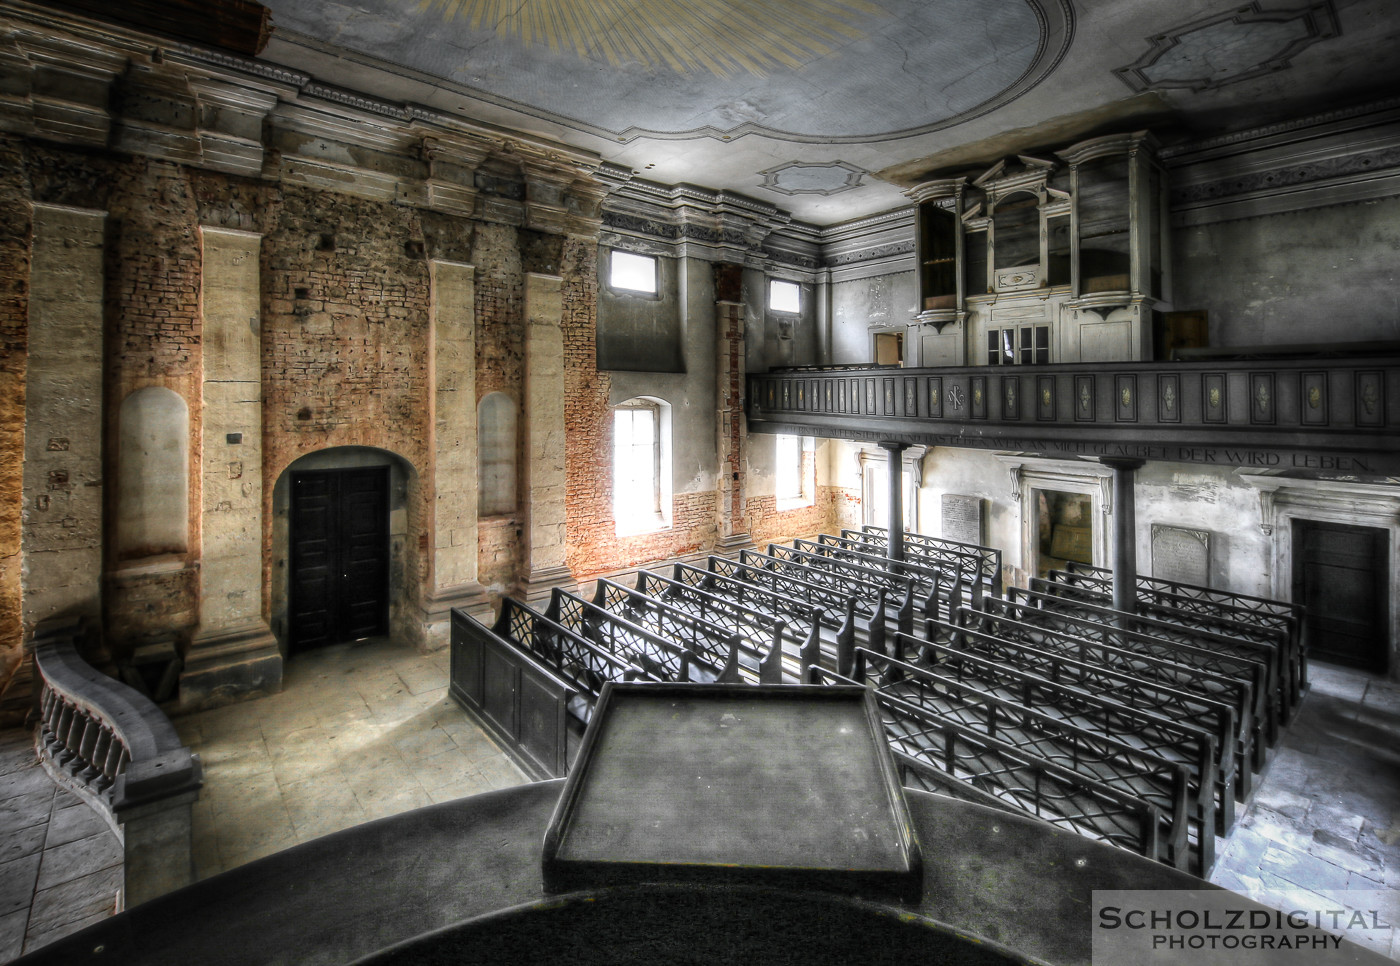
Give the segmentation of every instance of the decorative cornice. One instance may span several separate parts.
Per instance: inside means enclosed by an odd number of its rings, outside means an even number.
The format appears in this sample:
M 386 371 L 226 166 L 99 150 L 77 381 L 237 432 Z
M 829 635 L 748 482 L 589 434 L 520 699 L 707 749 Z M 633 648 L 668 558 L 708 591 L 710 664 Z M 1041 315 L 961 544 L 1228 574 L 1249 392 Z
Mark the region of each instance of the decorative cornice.
M 1226 178 L 1174 188 L 1171 192 L 1171 204 L 1175 207 L 1268 191 L 1278 191 L 1326 182 L 1349 176 L 1377 173 L 1400 167 L 1400 146 L 1296 164 L 1285 164 L 1276 168 L 1254 171 Z

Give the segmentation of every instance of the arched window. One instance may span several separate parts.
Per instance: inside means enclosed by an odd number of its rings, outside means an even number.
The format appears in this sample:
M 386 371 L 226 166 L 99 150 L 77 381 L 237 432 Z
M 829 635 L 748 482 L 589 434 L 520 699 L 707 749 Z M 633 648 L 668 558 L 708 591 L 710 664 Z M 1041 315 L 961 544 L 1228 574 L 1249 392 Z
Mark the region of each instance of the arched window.
M 620 536 L 667 528 L 671 523 L 670 422 L 670 406 L 665 401 L 649 397 L 636 397 L 619 404 L 613 411 L 613 503 L 617 532 Z
M 516 510 L 517 454 L 516 437 L 517 409 L 514 399 L 502 392 L 491 392 L 480 401 L 478 418 L 479 515 L 486 516 L 510 513 Z

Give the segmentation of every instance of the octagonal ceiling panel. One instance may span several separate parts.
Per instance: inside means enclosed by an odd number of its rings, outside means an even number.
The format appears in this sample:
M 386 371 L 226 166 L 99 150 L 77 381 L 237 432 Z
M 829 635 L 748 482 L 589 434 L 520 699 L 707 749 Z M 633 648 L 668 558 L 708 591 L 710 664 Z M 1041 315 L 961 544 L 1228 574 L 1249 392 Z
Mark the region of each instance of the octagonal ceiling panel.
M 450 81 L 495 102 L 608 140 L 713 138 L 726 141 L 755 133 L 782 140 L 821 143 L 880 140 L 925 133 L 991 110 L 1027 91 L 1053 70 L 1073 34 L 1067 0 L 358 0 L 352 3 L 317 0 L 270 0 L 277 26 Z

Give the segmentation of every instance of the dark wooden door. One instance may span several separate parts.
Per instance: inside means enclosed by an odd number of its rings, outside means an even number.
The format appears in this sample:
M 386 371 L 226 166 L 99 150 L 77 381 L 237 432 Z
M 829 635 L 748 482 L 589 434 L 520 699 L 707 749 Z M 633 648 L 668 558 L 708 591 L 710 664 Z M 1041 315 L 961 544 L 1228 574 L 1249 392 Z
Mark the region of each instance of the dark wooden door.
M 290 645 L 295 651 L 386 633 L 388 606 L 388 468 L 375 468 L 300 472 L 293 475 L 290 522 Z
M 1296 519 L 1293 532 L 1294 554 L 1293 600 L 1305 604 L 1310 657 L 1323 661 L 1381 672 L 1387 671 L 1389 650 L 1388 633 L 1388 532 L 1383 529 Z

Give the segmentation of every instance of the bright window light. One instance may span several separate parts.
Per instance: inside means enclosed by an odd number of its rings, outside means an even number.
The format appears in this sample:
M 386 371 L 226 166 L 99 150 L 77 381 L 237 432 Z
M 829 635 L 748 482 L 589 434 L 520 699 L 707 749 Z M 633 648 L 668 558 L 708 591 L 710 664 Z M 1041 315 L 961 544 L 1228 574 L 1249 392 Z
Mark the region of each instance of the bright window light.
M 769 299 L 769 307 L 772 312 L 795 313 L 800 312 L 799 286 L 795 283 L 777 280 L 770 280 Z
M 609 284 L 612 289 L 630 291 L 653 295 L 657 293 L 657 261 L 655 257 L 635 254 L 615 250 L 611 252 Z

